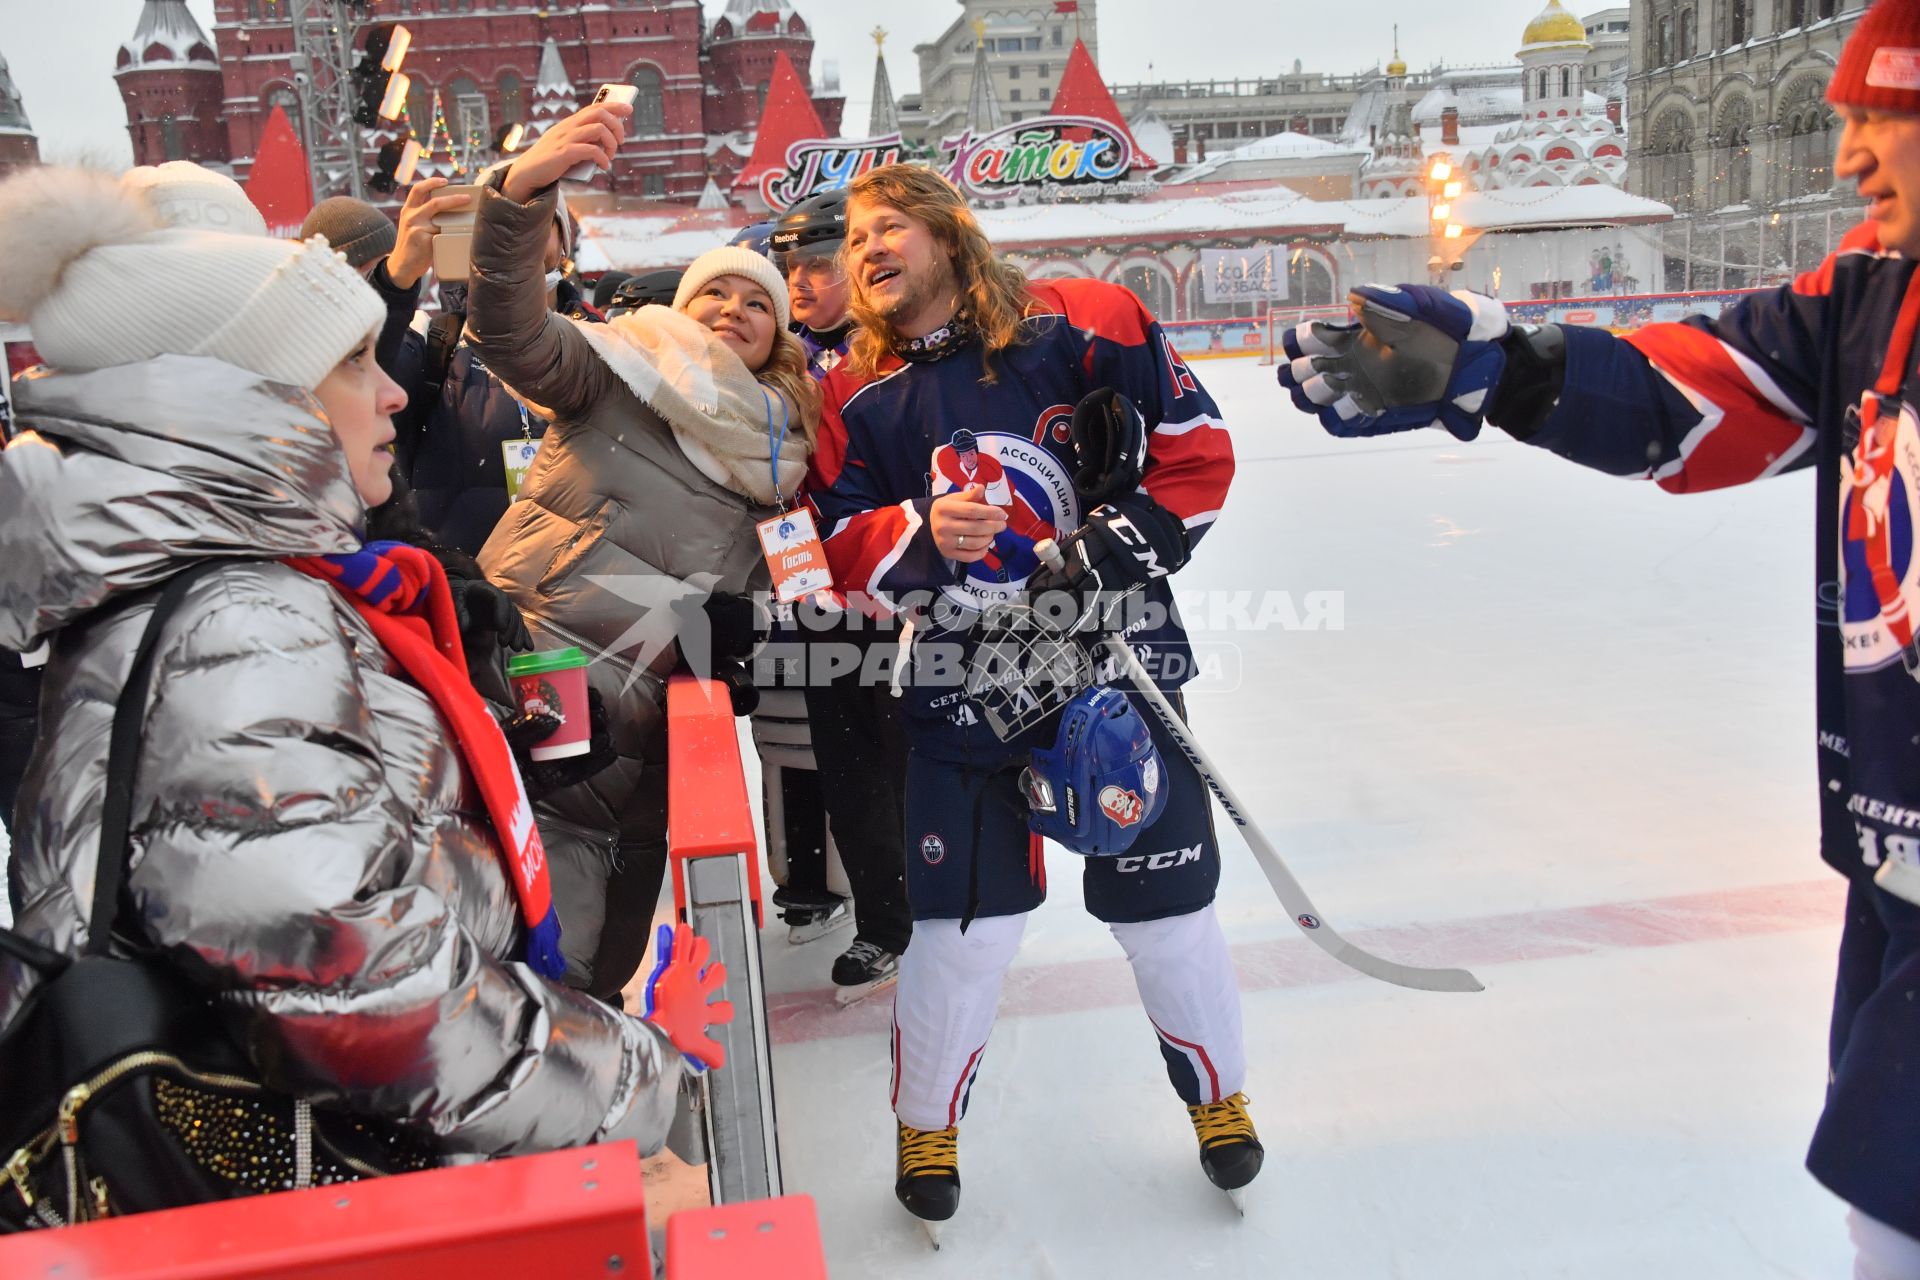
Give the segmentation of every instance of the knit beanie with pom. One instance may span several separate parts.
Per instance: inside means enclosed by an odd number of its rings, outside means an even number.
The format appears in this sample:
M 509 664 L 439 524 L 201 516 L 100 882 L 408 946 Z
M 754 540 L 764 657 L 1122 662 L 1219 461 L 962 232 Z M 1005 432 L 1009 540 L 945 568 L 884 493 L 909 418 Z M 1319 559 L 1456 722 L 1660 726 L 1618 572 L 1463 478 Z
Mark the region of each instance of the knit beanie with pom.
M 766 290 L 773 301 L 778 328 L 785 331 L 791 323 L 790 300 L 786 284 L 779 272 L 766 257 L 742 246 L 728 246 L 708 251 L 693 261 L 682 278 L 672 304 L 672 310 L 685 312 L 689 304 L 710 281 L 724 275 L 740 276 L 751 280 Z
M 263 216 L 235 180 L 189 161 L 171 161 L 155 166 L 136 166 L 121 177 L 122 184 L 146 200 L 164 227 L 222 233 L 264 236 L 269 232 Z
M 112 177 L 85 169 L 25 168 L 0 184 L 0 270 L 0 317 L 26 322 L 42 359 L 57 369 L 76 372 L 136 363 L 164 354 L 210 356 L 282 383 L 310 390 L 383 323 L 386 311 L 377 293 L 320 237 L 305 243 L 169 227 L 150 201 Z
M 1920 0 L 1879 0 L 1868 8 L 1843 48 L 1825 95 L 1833 105 L 1920 115 Z

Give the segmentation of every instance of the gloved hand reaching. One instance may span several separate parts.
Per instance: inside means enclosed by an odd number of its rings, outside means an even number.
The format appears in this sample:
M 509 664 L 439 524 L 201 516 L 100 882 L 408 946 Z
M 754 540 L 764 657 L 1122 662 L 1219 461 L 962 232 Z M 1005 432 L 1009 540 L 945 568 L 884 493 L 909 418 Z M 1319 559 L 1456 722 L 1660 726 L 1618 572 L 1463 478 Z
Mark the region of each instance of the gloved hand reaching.
M 1280 365 L 1279 382 L 1289 390 L 1297 407 L 1318 417 L 1327 431 L 1336 436 L 1371 436 L 1430 426 L 1443 426 L 1459 440 L 1477 437 L 1487 405 L 1507 363 L 1502 341 L 1511 330 L 1504 307 L 1495 299 L 1463 291 L 1453 293 L 1423 285 L 1379 286 L 1359 286 L 1348 296 L 1359 320 L 1343 324 L 1310 321 L 1283 333 L 1282 343 L 1290 362 Z
M 724 962 L 708 963 L 711 947 L 706 939 L 698 937 L 689 925 L 660 925 L 657 934 L 657 963 L 644 988 L 644 1018 L 658 1027 L 696 1070 L 725 1067 L 725 1049 L 708 1035 L 709 1027 L 731 1023 L 735 1014 L 731 1002 L 713 998 L 720 993 L 726 974 Z

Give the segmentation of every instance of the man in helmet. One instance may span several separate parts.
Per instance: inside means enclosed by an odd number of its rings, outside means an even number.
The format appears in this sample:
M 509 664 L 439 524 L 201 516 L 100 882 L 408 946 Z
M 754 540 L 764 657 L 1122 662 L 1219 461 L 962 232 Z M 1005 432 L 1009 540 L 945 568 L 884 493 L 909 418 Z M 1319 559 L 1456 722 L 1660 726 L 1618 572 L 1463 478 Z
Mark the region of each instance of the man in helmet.
M 797 204 L 777 222 L 771 234 L 771 257 L 787 280 L 794 323 L 791 328 L 807 348 L 816 377 L 823 377 L 846 355 L 848 338 L 853 327 L 849 312 L 849 284 L 840 256 L 846 225 L 846 191 L 838 190 L 815 195 Z
M 806 665 L 803 683 L 812 748 L 828 823 L 852 892 L 855 940 L 833 965 L 832 976 L 844 999 L 892 983 L 911 934 L 911 914 L 906 900 L 903 834 L 906 748 L 895 703 L 886 685 L 862 679 L 870 651 L 897 649 L 896 628 L 842 613 L 807 610 L 780 639 L 805 645 Z M 772 226 L 769 253 L 788 282 L 794 332 L 807 349 L 814 376 L 822 379 L 844 358 L 851 329 L 848 282 L 839 256 L 846 225 L 846 192 L 822 192 L 795 205 Z M 827 655 L 858 656 L 858 661 L 834 662 Z

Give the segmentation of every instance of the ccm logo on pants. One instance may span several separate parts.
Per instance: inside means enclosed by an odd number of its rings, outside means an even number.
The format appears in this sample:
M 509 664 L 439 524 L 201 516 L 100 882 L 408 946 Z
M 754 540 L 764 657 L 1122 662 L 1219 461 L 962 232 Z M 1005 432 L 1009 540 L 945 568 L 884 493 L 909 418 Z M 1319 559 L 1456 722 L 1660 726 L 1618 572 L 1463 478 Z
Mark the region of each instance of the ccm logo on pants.
M 1197 844 L 1186 848 L 1148 855 L 1132 855 L 1115 859 L 1116 870 L 1121 873 L 1164 870 L 1200 860 L 1202 846 Z

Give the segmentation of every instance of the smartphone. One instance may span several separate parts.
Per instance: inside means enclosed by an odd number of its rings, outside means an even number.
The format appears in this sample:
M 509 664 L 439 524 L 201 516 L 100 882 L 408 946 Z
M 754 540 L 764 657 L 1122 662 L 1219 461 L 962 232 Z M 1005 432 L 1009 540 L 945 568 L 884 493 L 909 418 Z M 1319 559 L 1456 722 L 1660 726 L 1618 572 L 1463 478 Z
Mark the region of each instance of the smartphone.
M 481 189 L 480 184 L 457 184 L 444 187 L 434 193 L 435 198 L 464 195 L 469 199 L 463 208 L 442 211 L 434 215 L 433 223 L 437 235 L 449 232 L 470 232 L 476 220 Z
M 432 242 L 433 271 L 436 277 L 442 283 L 464 282 L 470 274 L 472 235 L 471 230 L 436 232 Z
M 638 96 L 638 89 L 630 84 L 602 84 L 589 105 L 598 105 L 609 101 L 631 106 Z M 564 175 L 567 180 L 581 182 L 590 181 L 599 170 L 595 164 L 588 162 L 576 167 Z

